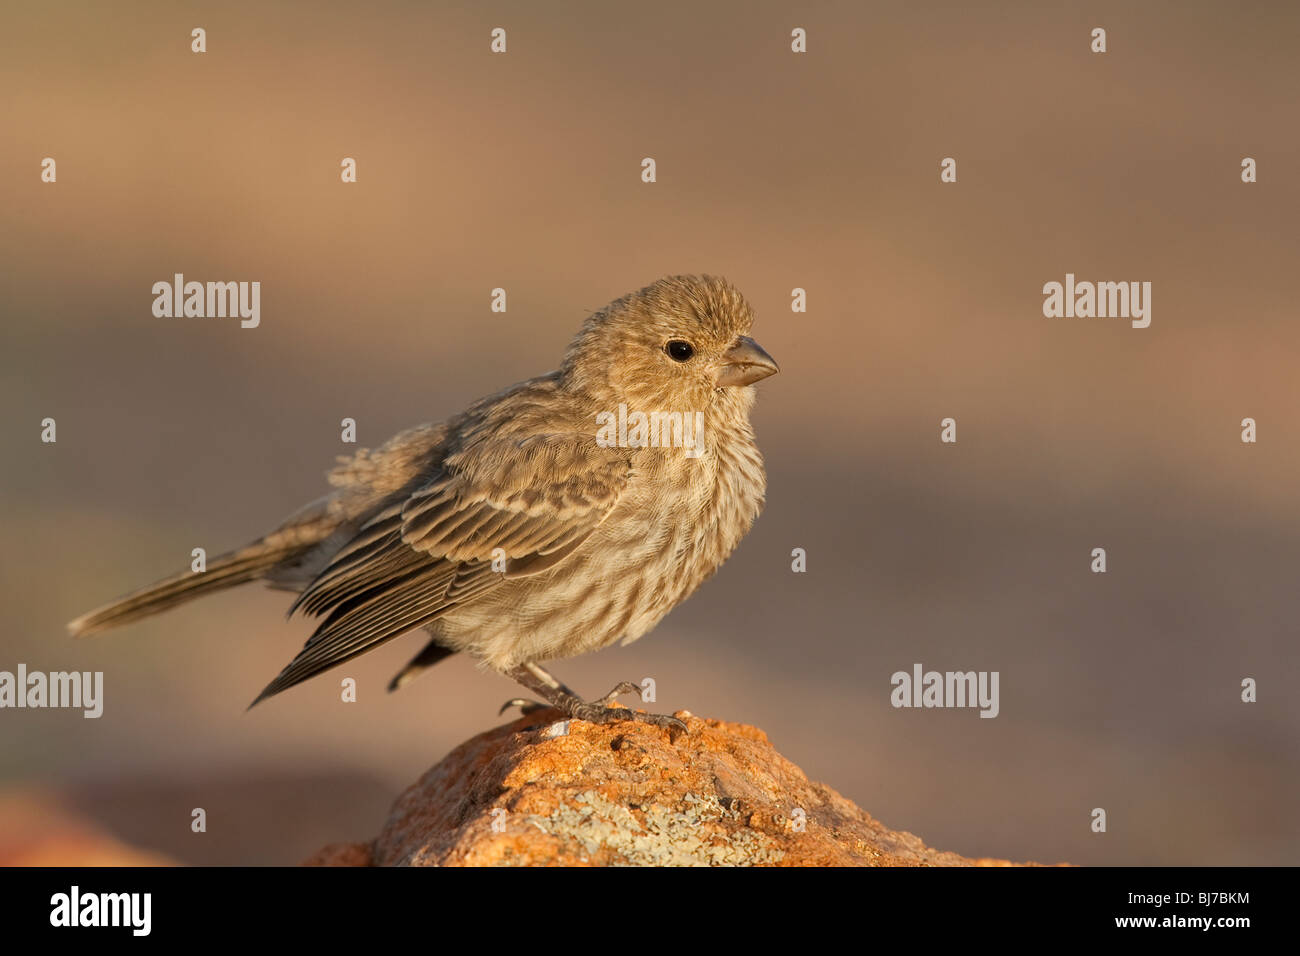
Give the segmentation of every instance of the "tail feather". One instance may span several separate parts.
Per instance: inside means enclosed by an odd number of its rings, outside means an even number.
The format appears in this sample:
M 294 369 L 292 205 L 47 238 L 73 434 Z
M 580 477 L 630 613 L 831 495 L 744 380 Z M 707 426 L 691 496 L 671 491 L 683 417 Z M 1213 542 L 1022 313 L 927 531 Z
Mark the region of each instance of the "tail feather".
M 183 572 L 136 591 L 76 619 L 67 625 L 72 636 L 80 637 L 92 634 L 155 614 L 203 595 L 258 579 L 273 567 L 308 549 L 312 545 L 299 542 L 290 546 L 274 547 L 261 540 L 248 547 L 214 558 L 203 572 Z

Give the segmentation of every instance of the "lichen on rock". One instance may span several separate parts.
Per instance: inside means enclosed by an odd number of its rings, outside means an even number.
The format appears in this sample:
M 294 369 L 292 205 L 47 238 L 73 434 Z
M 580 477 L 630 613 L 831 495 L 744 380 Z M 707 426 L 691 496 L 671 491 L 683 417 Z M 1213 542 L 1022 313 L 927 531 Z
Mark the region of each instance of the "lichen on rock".
M 697 718 L 684 711 L 676 713 L 689 727 L 673 738 L 663 729 L 632 721 L 605 725 L 563 719 L 555 711 L 542 711 L 481 734 L 455 749 L 399 798 L 379 836 L 369 844 L 330 845 L 307 862 L 318 865 L 433 865 L 472 866 L 577 865 L 681 866 L 752 865 L 817 866 L 999 865 L 1006 861 L 969 859 L 929 848 L 913 834 L 888 829 L 831 788 L 813 782 L 774 749 L 763 732 L 751 726 Z

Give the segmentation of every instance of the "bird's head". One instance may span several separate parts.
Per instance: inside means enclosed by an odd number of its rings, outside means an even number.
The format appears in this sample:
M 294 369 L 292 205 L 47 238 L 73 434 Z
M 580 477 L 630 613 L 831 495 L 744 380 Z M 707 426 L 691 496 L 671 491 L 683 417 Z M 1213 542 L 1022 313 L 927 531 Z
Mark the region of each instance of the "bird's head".
M 779 371 L 776 361 L 749 336 L 753 320 L 752 310 L 737 289 L 724 279 L 708 276 L 676 276 L 664 278 L 639 291 L 615 301 L 588 318 L 571 345 L 561 370 L 566 384 L 604 403 L 626 403 L 629 409 L 644 411 L 701 411 L 708 415 L 747 412 L 753 401 L 752 384 Z

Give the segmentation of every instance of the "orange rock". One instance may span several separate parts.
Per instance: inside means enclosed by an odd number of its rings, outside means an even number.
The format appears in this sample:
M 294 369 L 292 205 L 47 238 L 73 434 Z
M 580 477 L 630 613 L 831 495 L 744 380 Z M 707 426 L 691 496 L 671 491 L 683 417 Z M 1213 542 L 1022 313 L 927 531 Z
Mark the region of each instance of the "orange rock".
M 800 769 L 776 752 L 761 729 L 677 713 L 690 729 L 672 741 L 666 731 L 636 722 L 602 725 L 566 719 L 548 710 L 481 734 L 458 747 L 398 799 L 382 832 L 370 845 L 328 846 L 308 862 L 319 865 L 565 865 L 999 866 L 1007 860 L 973 860 L 929 848 L 913 834 L 890 830 L 829 787 L 809 781 Z
M 320 850 L 302 864 L 304 866 L 342 866 L 363 867 L 372 865 L 371 850 L 369 844 L 330 844 Z

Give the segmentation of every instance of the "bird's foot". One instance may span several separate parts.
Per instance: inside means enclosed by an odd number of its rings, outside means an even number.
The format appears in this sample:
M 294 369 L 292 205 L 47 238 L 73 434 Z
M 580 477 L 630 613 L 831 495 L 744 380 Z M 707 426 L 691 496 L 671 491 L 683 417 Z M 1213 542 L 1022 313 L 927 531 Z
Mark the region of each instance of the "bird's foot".
M 611 691 L 601 698 L 590 703 L 598 706 L 607 707 L 611 704 L 620 696 L 631 693 L 635 693 L 640 694 L 641 690 L 640 686 L 632 682 L 624 681 L 614 687 Z
M 587 702 L 577 700 L 573 705 L 563 708 L 572 718 L 600 724 L 612 723 L 622 721 L 637 721 L 668 729 L 672 736 L 687 730 L 686 724 L 675 716 L 660 714 L 644 713 L 619 706 L 606 706 L 603 701 Z
M 559 709 L 571 718 L 602 724 L 628 720 L 634 720 L 665 728 L 675 733 L 685 731 L 686 723 L 670 715 L 643 713 L 620 706 L 609 706 L 616 695 L 612 694 L 598 700 L 589 702 L 574 697 L 571 703 L 566 701 L 553 704 L 522 698 L 516 698 L 506 701 L 499 710 L 499 715 L 512 707 L 519 707 L 521 715 L 528 715 L 546 710 Z
M 602 698 L 589 702 L 582 699 L 538 664 L 526 664 L 511 671 L 510 675 L 521 684 L 545 698 L 549 704 L 542 704 L 520 698 L 511 700 L 502 708 L 502 712 L 510 706 L 520 706 L 525 714 L 549 707 L 554 707 L 573 719 L 602 724 L 624 721 L 638 721 L 670 730 L 670 737 L 675 738 L 676 734 L 688 730 L 683 720 L 669 715 L 644 713 L 613 705 L 617 697 L 629 693 L 639 693 L 641 689 L 637 684 L 625 681 L 620 683 Z
M 514 698 L 505 702 L 498 711 L 498 715 L 504 714 L 504 712 L 512 707 L 519 707 L 521 715 L 529 715 L 541 711 L 552 709 L 554 705 L 539 701 L 522 698 Z
M 611 706 L 619 696 L 632 693 L 640 694 L 642 687 L 632 682 L 622 681 L 602 698 L 589 702 L 578 701 L 574 710 L 569 711 L 570 716 L 596 723 L 607 723 L 625 720 L 637 720 L 678 732 L 686 730 L 686 724 L 674 716 L 658 714 L 645 714 L 622 707 Z

